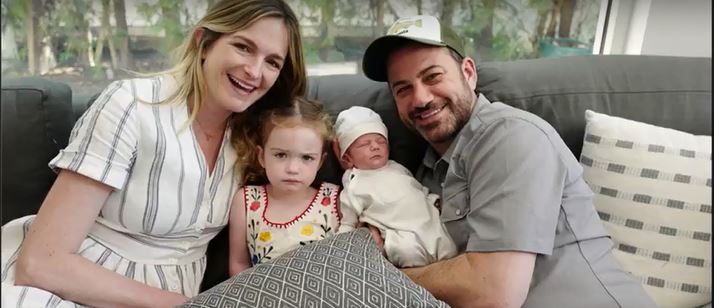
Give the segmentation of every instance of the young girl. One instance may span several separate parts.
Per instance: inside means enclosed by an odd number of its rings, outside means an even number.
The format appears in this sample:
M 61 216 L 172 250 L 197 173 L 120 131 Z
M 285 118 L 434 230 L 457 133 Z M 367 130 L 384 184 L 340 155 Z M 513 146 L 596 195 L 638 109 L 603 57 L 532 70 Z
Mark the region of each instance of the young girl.
M 272 110 L 262 114 L 259 120 L 261 125 L 256 146 L 247 135 L 243 139 L 247 148 L 255 150 L 238 159 L 246 168 L 246 182 L 268 184 L 255 186 L 247 185 L 239 189 L 233 198 L 229 223 L 230 238 L 229 269 L 231 277 L 251 266 L 268 261 L 300 246 L 333 235 L 339 226 L 338 205 L 339 186 L 327 183 L 320 184 L 318 190 L 310 186 L 325 158 L 329 143 L 332 137 L 332 128 L 330 118 L 319 103 L 303 98 L 296 98 L 291 106 Z M 251 169 L 250 165 L 263 167 Z

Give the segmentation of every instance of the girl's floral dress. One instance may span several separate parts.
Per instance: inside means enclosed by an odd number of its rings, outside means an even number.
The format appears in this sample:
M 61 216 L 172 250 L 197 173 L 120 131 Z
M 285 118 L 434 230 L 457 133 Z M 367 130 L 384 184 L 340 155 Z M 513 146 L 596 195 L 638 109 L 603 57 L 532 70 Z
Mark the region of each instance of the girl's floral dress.
M 323 182 L 320 186 L 312 201 L 306 205 L 303 212 L 287 222 L 271 222 L 265 216 L 269 202 L 265 186 L 247 186 L 243 189 L 246 212 L 247 233 L 246 238 L 251 256 L 252 265 L 266 262 L 303 245 L 334 235 L 339 225 L 338 202 L 339 186 Z

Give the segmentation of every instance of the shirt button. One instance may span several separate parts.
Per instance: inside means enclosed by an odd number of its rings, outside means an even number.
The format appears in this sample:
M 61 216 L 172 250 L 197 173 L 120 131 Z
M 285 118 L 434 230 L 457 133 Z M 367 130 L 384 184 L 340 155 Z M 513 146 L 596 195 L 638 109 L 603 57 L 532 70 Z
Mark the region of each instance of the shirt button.
M 456 215 L 460 215 L 461 214 L 461 210 L 460 209 L 456 209 L 455 213 Z

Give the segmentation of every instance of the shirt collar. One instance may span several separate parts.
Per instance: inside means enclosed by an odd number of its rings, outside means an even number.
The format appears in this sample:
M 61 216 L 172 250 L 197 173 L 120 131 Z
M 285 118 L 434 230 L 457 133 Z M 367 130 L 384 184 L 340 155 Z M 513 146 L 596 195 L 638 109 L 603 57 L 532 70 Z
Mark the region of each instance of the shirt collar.
M 434 166 L 439 158 L 437 153 L 429 146 L 426 151 L 425 155 L 422 162 L 424 166 L 430 169 L 434 169 Z

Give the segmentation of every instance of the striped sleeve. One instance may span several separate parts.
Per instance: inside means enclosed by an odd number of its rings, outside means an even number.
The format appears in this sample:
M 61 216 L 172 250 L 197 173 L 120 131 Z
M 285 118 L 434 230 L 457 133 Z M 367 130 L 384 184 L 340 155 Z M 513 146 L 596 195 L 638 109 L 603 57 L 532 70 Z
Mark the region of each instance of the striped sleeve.
M 122 189 L 125 183 L 132 166 L 137 146 L 138 126 L 136 122 L 136 106 L 137 102 L 134 84 L 132 80 L 124 80 L 111 83 L 75 124 L 67 147 L 59 152 L 57 156 L 50 161 L 49 165 L 53 170 L 64 169 L 73 171 L 108 185 L 118 190 Z

